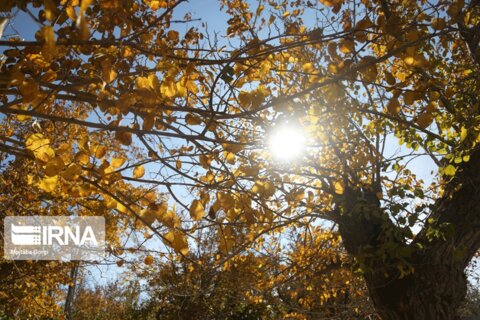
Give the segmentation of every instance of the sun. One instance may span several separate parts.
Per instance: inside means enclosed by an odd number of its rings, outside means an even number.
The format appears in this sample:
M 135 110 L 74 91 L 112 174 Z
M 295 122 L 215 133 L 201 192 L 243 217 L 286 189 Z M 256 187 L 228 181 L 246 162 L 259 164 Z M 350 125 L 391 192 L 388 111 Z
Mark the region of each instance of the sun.
M 301 129 L 301 128 L 290 125 L 284 125 L 274 128 L 268 137 L 268 143 L 269 151 L 273 158 L 278 161 L 285 162 L 291 162 L 299 158 L 304 152 L 306 139 L 305 134 Z

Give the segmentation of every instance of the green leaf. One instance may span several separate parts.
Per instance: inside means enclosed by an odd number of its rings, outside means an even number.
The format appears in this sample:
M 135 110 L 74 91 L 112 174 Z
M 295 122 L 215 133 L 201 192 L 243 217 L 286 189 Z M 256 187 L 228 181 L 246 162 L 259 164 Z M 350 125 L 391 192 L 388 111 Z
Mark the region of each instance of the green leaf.
M 454 176 L 456 172 L 456 168 L 452 165 L 448 165 L 448 166 L 444 168 L 443 173 L 448 176 Z

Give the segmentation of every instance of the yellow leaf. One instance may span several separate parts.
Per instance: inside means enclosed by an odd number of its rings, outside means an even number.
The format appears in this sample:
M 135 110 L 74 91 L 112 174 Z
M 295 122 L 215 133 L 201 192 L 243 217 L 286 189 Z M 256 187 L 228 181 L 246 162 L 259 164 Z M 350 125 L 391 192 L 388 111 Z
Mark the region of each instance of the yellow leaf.
M 77 27 L 79 30 L 79 36 L 81 40 L 88 40 L 90 33 L 88 26 L 88 24 L 86 20 L 84 11 L 81 10 L 76 22 L 77 26 Z
M 454 176 L 456 172 L 456 168 L 452 165 L 448 165 L 448 166 L 444 168 L 443 173 L 448 176 Z
M 106 63 L 102 65 L 102 73 L 103 79 L 106 83 L 110 83 L 114 81 L 115 80 L 117 76 L 117 72 L 113 69 L 111 64 L 107 63 Z
M 57 72 L 54 71 L 50 69 L 51 70 L 46 71 L 42 76 L 41 80 L 45 82 L 50 82 L 54 81 L 57 77 Z
M 174 211 L 165 209 L 165 212 L 162 208 L 162 210 L 156 212 L 156 219 L 167 227 L 172 228 L 181 226 L 180 225 L 180 220 L 178 216 L 176 215 Z M 166 204 L 165 207 L 166 209 Z
M 90 162 L 90 158 L 88 154 L 84 151 L 79 151 L 75 156 L 75 161 L 79 162 L 81 164 L 86 165 Z
M 174 30 L 169 30 L 171 31 L 168 31 L 167 35 L 167 39 L 171 41 L 178 41 L 179 37 L 179 33 L 178 32 Z
M 234 207 L 235 205 L 235 200 L 233 196 L 229 194 L 225 193 L 218 193 L 217 196 L 218 201 L 221 208 L 222 208 L 226 211 Z
M 401 108 L 400 109 L 400 104 L 397 98 L 392 98 L 387 105 L 387 109 L 389 113 L 393 115 L 396 115 L 400 112 Z
M 319 0 L 319 2 L 326 6 L 333 6 L 339 1 L 331 0 Z
M 461 142 L 464 141 L 467 136 L 468 132 L 466 128 L 464 127 L 461 128 L 460 136 L 460 140 Z
M 262 11 L 264 10 L 264 6 L 263 5 L 259 5 L 256 11 L 256 15 L 257 17 L 261 15 Z
M 415 54 L 408 55 L 410 54 L 405 55 L 404 59 L 403 59 L 406 64 L 410 66 L 419 67 L 423 67 L 428 64 L 428 61 L 423 54 L 413 53 Z
M 123 157 L 119 158 L 112 158 L 111 162 L 111 166 L 114 168 L 118 168 L 122 166 L 123 166 L 123 165 L 126 161 L 127 160 Z
M 305 195 L 304 190 L 302 189 L 298 190 L 293 190 L 286 195 L 286 199 L 289 201 L 301 201 L 304 199 Z
M 415 96 L 414 92 L 410 91 L 406 91 L 403 96 L 405 104 L 410 106 L 411 104 L 412 106 L 415 100 Z
M 65 165 L 61 157 L 59 155 L 48 162 L 45 167 L 45 175 L 50 176 L 50 177 L 58 175 L 63 169 Z
M 175 85 L 178 98 L 179 97 L 186 97 L 187 95 L 187 89 L 183 83 L 181 82 L 177 82 Z
M 125 131 L 116 131 L 115 134 L 115 139 L 119 141 L 122 144 L 126 146 L 128 146 L 132 144 L 132 136 L 131 132 Z
M 304 64 L 303 64 L 302 68 L 304 72 L 308 73 L 312 73 L 314 70 L 313 64 L 311 63 L 306 63 Z
M 355 29 L 359 30 L 363 30 L 362 31 L 372 27 L 374 25 L 370 20 L 368 16 L 366 16 L 366 17 L 362 19 L 356 24 Z
M 188 248 L 188 243 L 184 235 L 181 231 L 177 230 L 173 230 L 169 232 L 164 236 L 164 237 L 166 244 L 173 248 L 176 252 L 181 254 L 184 255 L 188 254 L 189 249 Z
M 360 65 L 363 68 L 360 68 L 360 72 L 363 76 L 364 80 L 371 83 L 375 82 L 378 72 L 375 62 L 376 62 L 376 58 L 372 56 L 366 56 L 361 60 Z
M 162 203 L 155 204 L 153 205 L 155 213 L 156 218 L 158 221 L 163 223 L 163 218 L 164 220 L 166 213 L 167 215 L 168 207 L 168 203 L 166 202 L 160 202 Z
M 272 196 L 275 192 L 275 186 L 270 181 L 266 181 L 264 184 L 264 196 L 268 198 Z
M 253 186 L 251 191 L 254 193 L 261 194 L 263 194 L 264 190 L 264 183 L 261 181 L 256 181 L 254 185 Z
M 39 84 L 36 82 L 30 79 L 29 79 L 22 82 L 19 87 L 20 92 L 22 96 L 22 102 L 27 103 L 34 101 L 38 96 L 40 92 Z
M 416 120 L 417 124 L 423 129 L 427 128 L 432 122 L 433 122 L 434 118 L 433 114 L 429 112 L 425 112 L 425 113 L 420 114 Z
M 103 158 L 105 155 L 107 150 L 105 146 L 98 146 L 95 151 L 95 157 L 98 158 Z
M 68 16 L 72 21 L 76 21 L 77 19 L 76 13 L 74 8 L 72 8 L 74 7 L 70 5 L 66 7 L 66 12 Z
M 51 142 L 40 133 L 36 133 L 29 136 L 26 141 L 26 148 L 34 153 L 35 158 L 45 162 L 48 162 L 51 158 L 55 157 L 55 153 L 53 149 L 52 149 L 49 144 Z
M 415 62 L 415 57 L 413 56 L 405 56 L 404 60 L 407 65 L 413 66 Z
M 73 180 L 75 179 L 81 174 L 82 170 L 82 169 L 78 164 L 74 163 L 70 165 L 69 165 L 61 174 L 64 179 L 69 180 Z
M 155 75 L 151 75 L 147 77 L 138 77 L 136 80 L 136 85 L 138 89 L 150 90 L 154 89 L 155 83 L 157 81 Z
M 190 210 L 190 214 L 193 220 L 198 221 L 204 217 L 205 213 L 202 203 L 198 200 L 194 200 L 191 205 Z
M 152 265 L 154 261 L 154 259 L 151 255 L 147 255 L 144 260 L 144 263 L 147 265 Z
M 354 41 L 346 39 L 345 39 L 340 42 L 339 49 L 341 52 L 345 54 L 350 53 L 355 51 L 355 45 Z
M 85 11 L 92 2 L 94 0 L 81 0 L 81 4 L 80 9 L 81 11 Z
M 389 85 L 394 85 L 396 82 L 395 78 L 390 72 L 386 71 L 384 73 L 385 79 Z
M 196 82 L 194 82 L 190 80 L 188 80 L 185 85 L 186 89 L 191 92 L 195 94 L 198 93 L 198 88 L 195 83 Z
M 234 232 L 232 226 L 226 226 L 225 228 L 221 229 L 218 230 L 217 235 L 219 243 L 218 246 L 220 251 L 226 254 L 227 253 L 234 247 L 235 243 L 235 237 Z
M 200 155 L 199 157 L 199 161 L 203 168 L 208 169 L 210 166 L 211 161 L 211 157 L 208 155 Z
M 155 123 L 155 116 L 152 114 L 148 114 L 143 120 L 142 130 L 150 131 L 153 127 Z
M 127 207 L 124 206 L 121 202 L 117 202 L 116 205 L 117 212 L 118 211 L 122 213 L 127 213 L 128 211 Z
M 336 194 L 342 195 L 344 192 L 344 185 L 343 181 L 338 181 L 334 183 L 334 190 Z
M 239 152 L 243 149 L 243 145 L 230 143 L 223 143 L 222 145 L 225 150 L 229 152 L 231 152 L 235 154 Z
M 167 97 L 171 98 L 175 96 L 176 92 L 176 86 L 174 81 L 168 80 L 166 80 L 162 82 L 160 89 L 162 94 Z
M 48 21 L 53 22 L 55 18 L 56 12 L 56 6 L 53 0 L 44 0 L 45 13 L 45 17 L 46 17 Z
M 190 113 L 188 114 L 187 114 L 185 118 L 185 122 L 190 125 L 198 125 L 202 123 L 202 120 L 196 115 L 194 115 Z
M 147 0 L 149 1 L 145 1 L 150 8 L 155 11 L 156 10 L 157 10 L 160 8 L 167 8 L 168 6 L 168 5 L 167 1 L 163 0 Z
M 38 184 L 37 186 L 41 189 L 47 192 L 53 192 L 57 183 L 58 179 L 58 176 L 54 176 L 52 177 L 46 177 L 41 180 Z
M 155 212 L 151 210 L 147 209 L 144 209 L 140 211 L 139 215 L 142 219 L 142 222 L 146 223 L 147 225 L 151 225 L 155 222 L 156 216 Z
M 140 166 L 135 167 L 133 171 L 133 177 L 136 178 L 140 178 L 144 176 L 145 172 L 145 170 L 143 166 L 142 165 L 138 165 Z
M 434 18 L 432 21 L 432 28 L 436 30 L 442 30 L 446 28 L 446 23 L 444 18 Z
M 252 98 L 251 94 L 249 92 L 245 91 L 241 91 L 238 95 L 238 100 L 240 105 L 246 108 L 250 105 Z
M 225 157 L 226 161 L 230 164 L 234 164 L 235 162 L 235 154 L 231 152 L 226 152 L 226 156 Z

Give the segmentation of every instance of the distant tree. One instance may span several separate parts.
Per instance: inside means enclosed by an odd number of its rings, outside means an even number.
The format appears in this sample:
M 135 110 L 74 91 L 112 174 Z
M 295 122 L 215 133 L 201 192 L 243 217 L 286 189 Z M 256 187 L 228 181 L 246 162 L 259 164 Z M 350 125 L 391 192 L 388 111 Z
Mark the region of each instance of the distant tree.
M 9 17 L 0 45 L 4 48 L 0 68 L 0 166 L 3 177 L 21 176 L 23 183 L 16 183 L 22 196 L 17 199 L 9 177 L 0 181 L 1 215 L 30 214 L 105 215 L 112 255 L 122 251 L 120 240 L 125 231 L 138 227 L 161 240 L 169 248 L 157 250 L 174 264 L 191 262 L 190 252 L 199 242 L 199 232 L 209 229 L 218 240 L 216 267 L 220 268 L 254 250 L 262 254 L 282 253 L 282 234 L 300 228 L 315 234 L 315 227 L 327 220 L 340 233 L 345 249 L 363 274 L 375 311 L 384 319 L 454 319 L 467 291 L 466 268 L 480 247 L 480 118 L 479 114 L 480 58 L 480 2 L 476 0 L 404 1 L 303 0 L 289 1 L 220 1 L 218 15 L 225 13 L 227 28 L 220 33 L 210 31 L 206 22 L 193 21 L 190 14 L 176 15 L 184 0 L 43 0 L 9 0 L 0 2 L 0 11 Z M 36 29 L 21 35 L 9 27 L 18 14 L 30 18 Z M 416 158 L 428 158 L 434 175 L 425 181 L 418 177 L 414 166 Z M 275 146 L 284 156 L 296 149 L 296 160 L 276 159 L 267 145 L 273 135 L 283 130 Z M 155 260 L 150 254 L 144 261 L 151 266 Z M 7 266 L 7 278 L 16 272 Z M 277 247 L 264 247 L 273 240 Z M 7 292 L 7 300 L 15 299 Z
M 479 287 L 469 286 L 467 293 L 466 298 L 459 311 L 459 315 L 460 319 L 469 320 L 473 320 L 480 319 L 480 292 Z
M 295 246 L 285 250 L 282 256 L 250 252 L 235 256 L 220 268 L 216 262 L 218 258 L 215 235 L 205 235 L 197 252 L 190 255 L 190 261 L 184 260 L 178 263 L 166 262 L 157 264 L 147 272 L 139 271 L 139 276 L 148 279 L 147 287 L 150 298 L 146 304 L 149 314 L 155 314 L 157 319 L 190 319 L 194 318 L 209 319 L 364 319 L 368 316 L 375 320 L 374 311 L 366 293 L 366 288 L 360 276 L 352 273 L 349 258 L 341 247 L 338 236 L 325 231 L 309 235 L 307 230 L 290 235 L 298 241 Z
M 117 283 L 111 283 L 99 286 L 99 285 L 90 288 L 83 286 L 79 286 L 73 305 L 72 319 L 79 320 L 115 320 L 120 319 L 124 320 L 147 319 L 141 310 L 140 291 L 140 284 L 133 280 L 125 285 L 121 285 Z
M 66 284 L 70 281 L 69 276 L 70 267 L 68 263 L 62 263 L 54 261 L 42 261 L 38 262 L 26 261 L 5 261 L 2 256 L 0 263 L 0 313 L 9 316 L 27 319 L 36 317 L 40 319 L 53 317 L 61 313 L 60 304 L 63 298 L 63 293 L 61 286 Z M 55 202 L 49 208 L 43 205 L 47 199 L 33 191 L 27 182 L 31 169 L 31 162 L 17 159 L 10 162 L 7 169 L 3 166 L 1 167 L 0 178 L 0 226 L 2 237 L 0 244 L 0 250 L 3 256 L 4 249 L 3 232 L 4 228 L 3 223 L 5 217 L 9 215 L 46 215 L 49 209 L 52 213 L 61 211 L 66 204 Z

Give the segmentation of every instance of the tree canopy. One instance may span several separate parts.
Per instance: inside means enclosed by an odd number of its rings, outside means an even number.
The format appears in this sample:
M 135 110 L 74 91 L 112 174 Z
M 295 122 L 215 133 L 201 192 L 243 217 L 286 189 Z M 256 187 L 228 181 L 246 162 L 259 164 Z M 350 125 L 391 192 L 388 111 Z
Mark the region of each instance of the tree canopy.
M 192 275 L 208 261 L 212 268 L 229 268 L 233 262 L 248 269 L 266 257 L 273 261 L 289 260 L 308 270 L 312 280 L 328 252 L 317 252 L 317 263 L 311 266 L 301 251 L 340 246 L 339 238 L 352 260 L 350 270 L 362 273 L 377 313 L 384 319 L 452 319 L 467 291 L 465 269 L 480 248 L 480 140 L 479 93 L 480 43 L 480 1 L 447 1 L 303 1 L 219 1 L 214 10 L 227 21 L 225 30 L 210 31 L 208 22 L 188 12 L 187 0 L 36 0 L 4 1 L 0 5 L 5 20 L 15 30 L 15 16 L 22 15 L 33 21 L 30 33 L 4 32 L 0 42 L 4 54 L 0 64 L 0 105 L 1 215 L 101 215 L 106 218 L 110 257 L 125 261 L 125 238 L 132 230 L 165 244 L 145 256 L 142 264 L 152 266 L 173 261 L 190 266 Z M 298 131 L 296 157 L 285 159 L 272 154 L 271 142 L 277 132 Z M 327 291 L 316 285 L 321 278 L 312 281 L 312 304 L 319 303 Z M 2 279 L 19 273 L 14 263 L 1 262 Z M 430 178 L 419 177 L 418 160 L 429 162 Z M 200 258 L 196 250 L 209 245 L 208 257 Z M 288 134 L 279 145 L 289 154 Z M 303 235 L 305 250 L 297 241 Z M 299 238 L 285 237 L 295 231 Z M 44 266 L 53 272 L 58 265 Z M 211 234 L 205 244 L 203 234 Z M 34 262 L 31 268 L 44 268 Z

